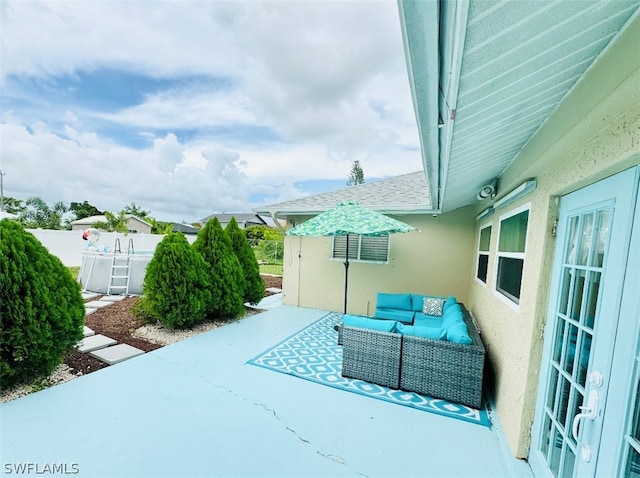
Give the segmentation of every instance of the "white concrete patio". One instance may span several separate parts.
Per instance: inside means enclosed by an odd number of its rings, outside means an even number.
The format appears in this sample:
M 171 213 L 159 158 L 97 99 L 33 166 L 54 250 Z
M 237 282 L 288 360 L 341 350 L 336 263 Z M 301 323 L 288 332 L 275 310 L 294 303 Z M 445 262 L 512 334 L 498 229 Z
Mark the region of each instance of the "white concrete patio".
M 75 464 L 81 477 L 266 477 L 270 476 L 313 477 L 363 476 L 370 477 L 512 477 L 532 476 L 528 465 L 511 457 L 498 430 L 451 419 L 328 387 L 247 364 L 248 360 L 326 314 L 326 311 L 281 306 L 34 394 L 0 405 L 0 460 L 5 467 L 27 462 L 42 467 L 48 464 L 64 464 L 70 471 Z

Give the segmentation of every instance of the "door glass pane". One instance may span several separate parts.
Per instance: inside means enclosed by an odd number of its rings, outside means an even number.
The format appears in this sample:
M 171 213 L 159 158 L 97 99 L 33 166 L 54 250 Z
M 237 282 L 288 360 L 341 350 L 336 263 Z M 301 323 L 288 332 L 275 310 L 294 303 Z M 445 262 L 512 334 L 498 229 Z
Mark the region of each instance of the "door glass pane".
M 603 266 L 604 260 L 604 255 L 607 242 L 608 242 L 609 224 L 611 216 L 610 209 L 598 211 L 598 224 L 595 237 L 596 239 L 595 249 L 593 259 L 593 266 L 600 268 Z
M 563 438 L 560 432 L 554 427 L 554 433 L 551 452 L 549 458 L 549 467 L 555 477 L 559 477 L 560 456 L 563 442 Z
M 553 348 L 553 361 L 559 365 L 564 354 L 564 332 L 566 324 L 566 321 L 558 317 L 558 321 L 556 327 L 556 333 Z
M 569 397 L 571 386 L 570 382 L 566 378 L 562 377 L 561 382 L 560 395 L 558 399 L 558 421 L 561 423 L 565 423 L 566 418 L 567 414 Z
M 564 370 L 570 375 L 572 375 L 576 353 L 578 329 L 574 324 L 568 324 L 568 335 L 567 352 L 565 356 Z
M 628 449 L 629 456 L 628 454 L 626 469 L 624 475 L 625 478 L 640 478 L 640 454 L 630 447 Z
M 572 283 L 571 279 L 573 274 L 575 274 L 574 270 L 567 267 L 564 267 L 560 294 L 559 309 L 560 314 L 567 315 L 569 299 L 570 295 L 570 288 Z
M 547 406 L 552 414 L 555 412 L 554 407 L 556 400 L 556 394 L 558 382 L 558 376 L 559 372 L 553 365 L 551 368 L 551 375 L 549 383 L 549 391 L 547 397 Z
M 592 342 L 592 336 L 588 331 L 583 331 L 579 347 L 578 366 L 577 382 L 584 387 L 586 383 L 587 370 L 588 368 Z
M 562 476 L 565 477 L 569 477 L 573 476 L 573 471 L 575 463 L 575 459 L 576 457 L 574 453 L 568 445 L 565 449 L 565 453 L 563 461 Z
M 544 423 L 542 435 L 541 444 L 540 450 L 542 451 L 542 455 L 546 458 L 548 454 L 550 441 L 551 441 L 551 421 L 548 415 L 545 413 Z
M 593 228 L 594 214 L 589 214 L 584 216 L 583 217 L 582 230 L 582 234 L 580 238 L 580 243 L 578 251 L 577 264 L 580 265 L 587 265 L 589 260 L 593 234 Z
M 573 270 L 577 277 L 574 278 L 574 286 L 572 299 L 571 312 L 570 317 L 578 322 L 580 319 L 580 314 L 582 307 L 582 300 L 585 282 L 585 271 L 579 270 Z
M 583 322 L 585 326 L 593 329 L 595 322 L 598 298 L 600 287 L 601 272 L 597 271 L 594 271 L 589 273 L 589 282 L 588 286 L 589 288 L 587 297 L 585 314 Z
M 568 231 L 567 236 L 567 240 L 565 262 L 572 265 L 575 264 L 576 255 L 577 251 L 577 231 L 579 216 L 575 216 L 570 219 Z

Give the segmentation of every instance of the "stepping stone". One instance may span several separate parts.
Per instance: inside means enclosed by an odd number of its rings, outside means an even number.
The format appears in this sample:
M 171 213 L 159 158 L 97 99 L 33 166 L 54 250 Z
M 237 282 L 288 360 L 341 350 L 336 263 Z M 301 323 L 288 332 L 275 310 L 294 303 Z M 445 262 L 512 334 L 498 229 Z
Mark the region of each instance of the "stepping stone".
M 85 307 L 85 316 L 89 315 L 97 311 L 97 309 L 95 308 L 89 308 Z
M 270 287 L 265 289 L 267 291 L 276 294 L 282 292 L 282 289 L 274 287 Z
M 92 336 L 96 334 L 95 333 L 93 330 L 86 326 L 83 326 L 83 331 L 84 337 Z
M 104 300 L 100 299 L 102 300 L 86 302 L 84 307 L 96 308 L 96 309 L 100 308 L 105 307 L 112 304 L 114 302 Z
M 95 293 L 83 292 L 82 294 L 82 298 L 85 300 L 92 299 L 99 296 L 99 294 Z
M 112 365 L 137 356 L 144 354 L 144 351 L 141 350 L 127 344 L 119 344 L 105 348 L 104 348 L 91 352 L 90 355 L 110 365 Z
M 115 344 L 118 342 L 115 340 L 100 334 L 97 335 L 90 336 L 81 340 L 76 347 L 78 351 L 83 352 L 89 352 L 110 346 Z
M 128 297 L 125 295 L 111 295 L 109 296 L 104 296 L 99 300 L 101 301 L 114 302 L 118 302 L 123 300 Z

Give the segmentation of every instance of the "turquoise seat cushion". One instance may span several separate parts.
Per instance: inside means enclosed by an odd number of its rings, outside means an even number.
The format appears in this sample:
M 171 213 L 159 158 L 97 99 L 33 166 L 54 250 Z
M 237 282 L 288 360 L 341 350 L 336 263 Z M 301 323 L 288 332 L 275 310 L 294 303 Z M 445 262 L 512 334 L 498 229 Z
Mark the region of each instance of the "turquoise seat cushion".
M 472 340 L 469 335 L 467 325 L 463 322 L 459 322 L 446 327 L 446 336 L 448 341 L 450 342 L 462 344 L 472 344 Z
M 416 312 L 414 316 L 414 320 L 413 325 L 417 326 L 441 328 L 443 325 L 443 318 L 434 316 L 427 315 L 420 312 Z
M 411 298 L 411 294 L 400 294 L 382 293 L 378 293 L 377 296 L 376 308 L 387 309 L 395 309 L 399 310 L 412 311 Z
M 414 317 L 414 312 L 410 311 L 393 309 L 377 308 L 374 315 L 376 319 L 391 320 L 402 322 L 408 324 L 412 324 Z
M 446 331 L 438 327 L 410 326 L 401 324 L 398 324 L 397 328 L 397 332 L 403 335 L 413 336 L 426 338 L 436 340 L 444 340 L 447 336 Z
M 388 332 L 395 332 L 396 330 L 397 322 L 389 320 L 378 320 L 373 318 L 346 314 L 343 318 L 343 327 L 353 327 Z

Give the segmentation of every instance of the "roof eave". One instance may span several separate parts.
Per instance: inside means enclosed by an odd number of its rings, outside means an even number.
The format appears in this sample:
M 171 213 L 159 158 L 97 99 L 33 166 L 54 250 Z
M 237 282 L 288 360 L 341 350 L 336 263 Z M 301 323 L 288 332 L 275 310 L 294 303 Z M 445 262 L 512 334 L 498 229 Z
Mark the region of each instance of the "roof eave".
M 421 147 L 421 151 L 423 166 L 430 189 L 431 202 L 438 211 L 441 205 L 441 187 L 439 149 L 439 113 L 438 100 L 439 78 L 439 2 L 427 2 L 419 0 L 397 0 L 407 69 Z

